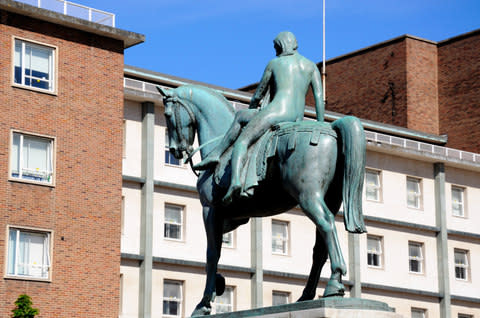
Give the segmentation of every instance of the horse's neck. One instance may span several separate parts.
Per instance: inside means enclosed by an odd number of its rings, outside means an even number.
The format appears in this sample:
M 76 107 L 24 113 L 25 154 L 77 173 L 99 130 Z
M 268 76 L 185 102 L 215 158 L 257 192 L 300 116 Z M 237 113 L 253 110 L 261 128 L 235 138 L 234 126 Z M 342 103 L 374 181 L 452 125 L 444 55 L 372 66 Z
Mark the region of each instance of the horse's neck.
M 234 115 L 224 104 L 218 102 L 214 103 L 210 102 L 209 104 L 202 104 L 204 107 L 198 107 L 198 114 L 196 114 L 197 128 L 198 137 L 200 146 L 204 145 L 200 151 L 203 159 L 212 151 L 214 147 L 218 145 L 224 135 L 232 123 Z

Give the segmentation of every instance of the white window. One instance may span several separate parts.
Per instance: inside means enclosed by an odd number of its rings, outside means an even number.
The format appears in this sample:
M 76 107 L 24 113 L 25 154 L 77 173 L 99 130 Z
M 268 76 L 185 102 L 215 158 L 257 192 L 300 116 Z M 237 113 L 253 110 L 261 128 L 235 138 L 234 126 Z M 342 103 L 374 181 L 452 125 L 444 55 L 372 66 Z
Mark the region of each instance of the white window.
M 455 274 L 456 279 L 461 280 L 468 280 L 469 276 L 468 274 L 469 270 L 468 253 L 468 251 L 464 250 L 455 249 L 454 252 Z
M 8 247 L 7 276 L 23 278 L 49 279 L 50 265 L 51 264 L 50 257 L 50 232 L 29 230 L 13 227 L 9 229 Z
M 367 262 L 369 266 L 376 267 L 382 267 L 382 238 L 377 236 L 367 236 Z
M 409 242 L 409 271 L 413 273 L 423 273 L 423 243 Z
M 180 160 L 175 158 L 170 152 L 169 147 L 169 140 L 168 133 L 165 129 L 165 163 L 170 165 L 181 166 L 181 162 Z
M 411 318 L 426 318 L 426 309 L 416 308 L 412 308 L 411 311 Z
M 465 189 L 460 187 L 454 186 L 452 186 L 451 189 L 452 212 L 454 216 L 464 217 L 465 215 L 464 200 L 465 193 Z
M 183 211 L 183 207 L 174 205 L 167 204 L 165 205 L 164 228 L 164 237 L 167 238 L 177 240 L 182 240 L 183 235 L 182 231 Z
M 228 286 L 226 286 L 224 293 L 220 296 L 216 296 L 215 301 L 213 304 L 213 314 L 217 314 L 229 312 L 232 312 L 234 308 L 234 287 Z
M 175 281 L 165 280 L 163 286 L 163 315 L 168 317 L 169 316 L 182 316 L 182 291 L 183 283 L 179 281 Z
M 223 234 L 222 239 L 222 246 L 224 247 L 233 248 L 234 246 L 234 234 L 232 230 L 231 232 L 225 233 Z
M 279 221 L 275 220 L 272 220 L 272 253 L 286 255 L 288 254 L 288 222 Z
M 53 182 L 53 139 L 14 132 L 12 134 L 12 140 L 10 164 L 10 176 L 15 179 L 20 179 L 45 183 L 52 184 Z
M 15 39 L 14 68 L 14 83 L 18 85 L 54 92 L 55 88 L 55 84 L 54 80 L 55 76 L 55 48 Z
M 272 294 L 272 306 L 274 306 L 286 304 L 290 303 L 290 293 L 288 292 L 277 291 L 273 291 Z
M 421 201 L 422 197 L 421 190 L 421 179 L 414 178 L 410 177 L 407 177 L 407 206 L 411 208 L 421 209 Z
M 366 200 L 373 201 L 377 201 L 377 202 L 381 201 L 381 190 L 380 175 L 380 171 L 370 170 L 371 169 L 366 169 L 365 173 L 366 193 Z

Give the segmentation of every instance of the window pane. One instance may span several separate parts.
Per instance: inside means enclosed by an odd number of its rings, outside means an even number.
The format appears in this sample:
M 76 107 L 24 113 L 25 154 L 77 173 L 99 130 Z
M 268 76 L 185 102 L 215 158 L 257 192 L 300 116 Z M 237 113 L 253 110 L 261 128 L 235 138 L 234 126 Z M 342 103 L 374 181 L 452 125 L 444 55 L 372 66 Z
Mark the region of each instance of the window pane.
M 20 141 L 20 135 L 15 133 L 14 132 L 13 137 L 11 152 L 11 166 L 12 176 L 14 177 L 18 177 L 19 173 L 19 169 L 20 163 L 19 164 L 20 155 L 19 157 Z
M 50 90 L 53 88 L 52 82 L 54 69 L 53 65 L 54 63 L 54 48 L 35 44 L 19 40 L 15 40 L 15 60 L 14 81 L 19 84 Z
M 181 224 L 181 207 L 165 206 L 165 221 L 170 223 L 174 223 Z
M 48 278 L 49 267 L 50 263 L 49 258 L 49 235 L 46 233 L 38 233 L 26 232 L 16 229 L 10 229 L 9 234 L 8 267 L 7 272 L 9 275 L 24 276 L 39 278 Z
M 409 251 L 410 257 L 421 257 L 421 246 L 416 244 L 409 244 Z
M 215 299 L 215 313 L 217 314 L 227 312 L 232 312 L 233 310 L 233 291 L 234 291 L 233 287 L 226 287 L 224 292 L 221 296 L 217 296 Z
M 412 178 L 407 178 L 407 206 L 415 208 L 420 208 L 420 200 L 421 196 L 420 189 L 420 180 Z
M 274 221 L 272 221 L 272 252 L 275 253 L 287 254 L 288 250 L 288 223 L 284 222 Z
M 14 82 L 20 84 L 22 84 L 21 63 L 22 45 L 20 41 L 15 41 L 15 54 L 14 60 L 15 58 L 14 65 L 15 66 L 14 73 Z
M 273 292 L 272 295 L 272 305 L 275 306 L 279 305 L 288 304 L 289 302 L 289 293 L 285 292 Z
M 453 215 L 458 216 L 464 216 L 464 207 L 463 209 L 464 201 L 464 189 L 456 187 L 452 187 L 451 191 L 452 201 L 452 211 Z
M 163 304 L 163 314 L 167 315 L 180 316 L 181 314 L 182 289 L 182 283 L 180 282 L 164 281 Z
M 9 232 L 8 253 L 8 265 L 7 274 L 12 275 L 16 274 L 15 273 L 16 252 L 17 240 L 17 231 L 19 230 L 10 229 Z
M 367 239 L 367 247 L 369 252 L 380 253 L 381 253 L 381 247 L 380 240 L 379 238 L 369 237 Z
M 366 170 L 366 199 L 368 200 L 379 201 L 380 197 L 379 193 L 380 191 L 379 176 L 379 172 L 375 171 Z
M 425 316 L 426 310 L 424 309 L 416 309 L 412 308 L 411 313 L 411 317 L 414 318 L 425 318 Z
M 179 165 L 181 164 L 179 159 L 177 159 L 170 153 L 169 148 L 169 142 L 168 133 L 169 132 L 165 131 L 165 162 L 166 164 L 175 165 Z
M 231 232 L 223 234 L 222 238 L 222 242 L 225 246 L 229 247 L 233 246 L 233 234 L 234 233 Z

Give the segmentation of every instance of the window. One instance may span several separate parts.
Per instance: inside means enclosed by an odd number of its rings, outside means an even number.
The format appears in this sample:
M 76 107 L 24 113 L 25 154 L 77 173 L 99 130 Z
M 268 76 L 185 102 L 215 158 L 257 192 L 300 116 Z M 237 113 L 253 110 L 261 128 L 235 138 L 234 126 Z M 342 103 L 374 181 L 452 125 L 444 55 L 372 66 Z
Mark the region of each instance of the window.
M 426 309 L 414 308 L 412 308 L 411 311 L 411 318 L 426 318 Z
M 9 228 L 8 249 L 8 253 L 7 276 L 23 278 L 48 279 L 51 261 L 50 263 L 50 232 L 30 230 L 17 228 Z
M 286 255 L 288 254 L 288 222 L 272 220 L 272 253 Z
M 367 236 L 367 262 L 369 266 L 376 267 L 382 267 L 382 239 L 381 237 L 373 236 Z
M 225 289 L 224 293 L 220 296 L 216 296 L 215 301 L 213 304 L 213 314 L 217 314 L 229 312 L 232 312 L 233 310 L 234 287 L 228 286 Z
M 273 291 L 272 294 L 272 306 L 274 306 L 286 304 L 290 303 L 290 294 L 289 292 Z
M 183 283 L 178 281 L 173 281 L 165 280 L 163 286 L 163 316 L 182 316 L 182 289 Z
M 12 135 L 10 174 L 12 178 L 39 182 L 53 184 L 53 139 L 13 132 Z
M 464 250 L 455 249 L 454 252 L 455 274 L 456 279 L 463 280 L 468 280 L 468 272 L 469 268 L 468 259 L 468 251 Z
M 457 317 L 460 318 L 473 318 L 473 315 L 459 313 Z
M 452 210 L 452 214 L 455 216 L 463 217 L 465 216 L 464 205 L 464 192 L 465 194 L 464 188 L 459 187 L 455 186 L 452 186 L 451 189 Z
M 165 162 L 166 164 L 180 166 L 181 164 L 180 160 L 175 158 L 170 152 L 169 147 L 169 140 L 168 133 L 165 129 Z
M 381 201 L 381 192 L 380 175 L 380 171 L 370 170 L 371 169 L 366 169 L 365 173 L 366 193 L 366 200 L 373 201 L 377 201 L 377 202 Z
M 234 238 L 233 231 L 226 233 L 223 234 L 222 239 L 222 246 L 232 248 L 234 247 Z
M 121 235 L 123 236 L 125 233 L 125 196 L 122 196 L 121 209 Z
M 54 84 L 55 58 L 55 48 L 15 39 L 14 68 L 14 83 L 18 85 L 44 90 L 52 92 L 55 90 Z
M 407 177 L 407 207 L 419 209 L 421 208 L 421 180 L 419 179 L 414 178 L 410 177 Z
M 409 242 L 408 247 L 409 245 L 409 271 L 413 273 L 423 273 L 423 244 L 421 243 Z
M 167 204 L 165 207 L 164 233 L 165 238 L 178 240 L 182 240 L 182 234 L 183 207 Z

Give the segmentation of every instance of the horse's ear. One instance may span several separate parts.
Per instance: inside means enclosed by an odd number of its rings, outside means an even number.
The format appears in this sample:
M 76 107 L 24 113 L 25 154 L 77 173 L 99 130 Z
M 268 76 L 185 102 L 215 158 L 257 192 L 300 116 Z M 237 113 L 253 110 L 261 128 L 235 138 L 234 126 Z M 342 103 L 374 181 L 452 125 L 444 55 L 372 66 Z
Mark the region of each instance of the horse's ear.
M 157 85 L 156 87 L 160 94 L 164 97 L 172 96 L 171 95 L 170 90 L 166 89 L 164 89 L 161 87 Z

